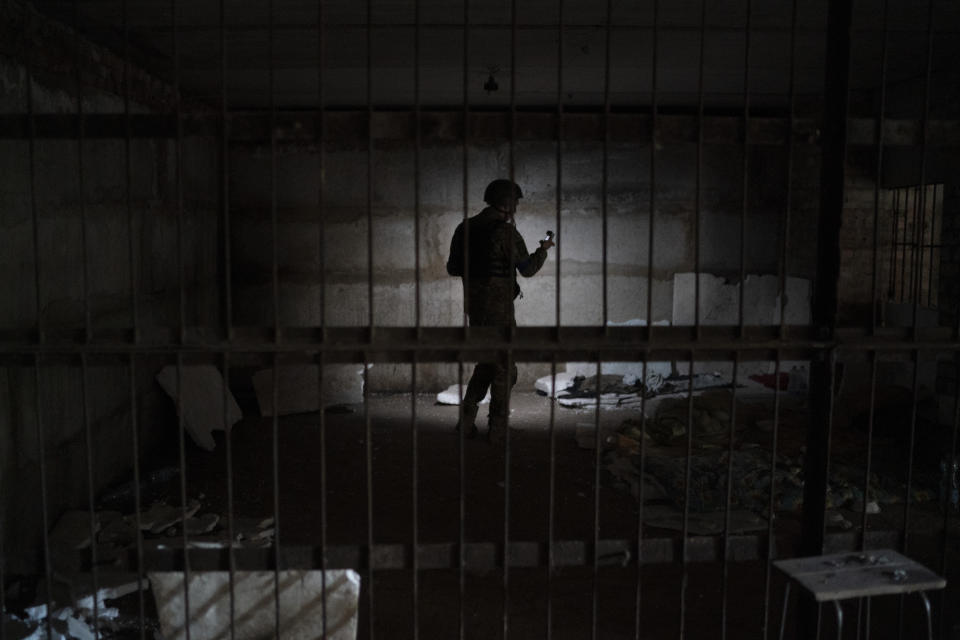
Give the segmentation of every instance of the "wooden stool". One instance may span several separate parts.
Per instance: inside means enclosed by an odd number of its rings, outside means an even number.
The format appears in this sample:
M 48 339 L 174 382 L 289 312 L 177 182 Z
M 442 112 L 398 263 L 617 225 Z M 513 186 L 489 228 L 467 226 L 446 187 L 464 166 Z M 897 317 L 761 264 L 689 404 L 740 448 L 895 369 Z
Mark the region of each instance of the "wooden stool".
M 884 549 L 861 552 L 851 552 L 776 561 L 772 564 L 788 577 L 781 620 L 779 639 L 783 638 L 791 584 L 795 581 L 812 594 L 817 602 L 833 602 L 836 614 L 838 633 L 837 637 L 841 639 L 843 617 L 840 600 L 894 594 L 918 593 L 923 602 L 927 619 L 928 639 L 933 640 L 931 606 L 925 591 L 943 589 L 947 581 L 925 567 L 895 551 Z

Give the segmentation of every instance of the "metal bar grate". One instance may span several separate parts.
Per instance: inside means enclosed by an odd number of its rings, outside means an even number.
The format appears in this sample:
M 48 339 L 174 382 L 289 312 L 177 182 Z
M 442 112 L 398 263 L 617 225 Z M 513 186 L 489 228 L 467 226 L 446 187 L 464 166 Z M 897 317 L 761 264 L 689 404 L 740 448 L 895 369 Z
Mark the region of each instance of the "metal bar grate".
M 720 11 L 712 4 L 585 2 L 434 3 L 163 2 L 133 9 L 130 2 L 36 0 L 2 3 L 0 77 L 15 79 L 0 104 L 0 159 L 10 176 L 0 191 L 10 275 L 0 294 L 0 465 L 0 599 L 9 613 L 62 606 L 57 579 L 68 565 L 99 591 L 117 569 L 142 581 L 177 572 L 176 616 L 139 587 L 129 602 L 139 636 L 206 637 L 205 613 L 222 610 L 224 626 L 211 635 L 246 637 L 256 617 L 264 635 L 285 636 L 291 624 L 287 571 L 323 571 L 318 597 L 302 610 L 324 637 L 341 628 L 338 570 L 358 580 L 352 624 L 359 637 L 631 637 L 746 634 L 744 610 L 756 612 L 748 632 L 770 637 L 783 583 L 771 563 L 786 556 L 887 547 L 933 558 L 944 575 L 957 572 L 948 544 L 959 522 L 953 493 L 960 419 L 960 325 L 956 321 L 957 196 L 949 160 L 960 139 L 960 113 L 948 98 L 958 14 L 939 4 L 869 7 L 847 0 L 762 7 L 750 0 Z M 522 186 L 524 199 L 509 228 L 503 274 L 490 267 L 496 248 L 475 224 L 484 183 L 502 176 Z M 543 224 L 559 243 L 510 307 L 510 321 L 491 326 L 471 316 L 491 288 L 518 280 L 535 254 L 517 255 Z M 909 636 L 912 613 L 901 606 L 856 605 L 857 637 L 885 627 Z M 507 385 L 492 392 L 490 431 L 474 427 L 478 375 L 486 365 L 506 370 Z M 91 635 L 110 638 L 110 603 L 92 597 Z M 195 586 L 215 571 L 225 573 L 216 608 Z M 805 630 L 830 635 L 832 623 L 808 602 Z M 203 534 L 194 516 L 199 494 L 219 521 Z M 84 535 L 64 543 L 61 518 L 78 511 Z M 955 621 L 946 592 L 936 607 L 941 634 Z M 267 579 L 255 606 L 248 605 L 248 571 Z M 150 511 L 166 506 L 175 522 L 154 532 Z M 457 408 L 433 402 L 433 394 L 449 386 Z M 123 530 L 130 544 L 114 549 L 104 533 Z M 462 224 L 463 243 L 457 266 L 450 235 Z M 52 636 L 59 620 L 23 620 Z M 492 427 L 506 406 L 502 443 Z M 250 520 L 270 525 L 252 538 Z

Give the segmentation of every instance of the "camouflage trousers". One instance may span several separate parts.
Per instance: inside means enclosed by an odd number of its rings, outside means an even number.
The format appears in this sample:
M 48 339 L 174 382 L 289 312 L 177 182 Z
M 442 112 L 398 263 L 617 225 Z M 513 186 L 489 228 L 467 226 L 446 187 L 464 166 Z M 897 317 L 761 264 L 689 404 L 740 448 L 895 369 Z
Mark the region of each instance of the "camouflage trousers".
M 463 401 L 463 416 L 469 430 L 472 425 L 480 403 L 489 389 L 491 396 L 488 422 L 492 432 L 506 430 L 509 408 L 509 397 L 518 375 L 515 363 L 508 364 L 506 354 L 499 354 L 494 360 L 477 364 L 468 384 Z M 516 326 L 513 301 L 515 284 L 512 278 L 490 278 L 471 282 L 469 289 L 469 317 L 471 326 Z
M 509 412 L 509 398 L 511 391 L 517 380 L 518 373 L 516 365 L 511 363 L 509 368 L 504 360 L 499 359 L 495 362 L 482 362 L 477 364 L 467 386 L 463 403 L 463 411 L 465 419 L 476 415 L 479 404 L 485 396 L 489 388 L 491 395 L 488 421 L 491 431 L 501 431 L 506 428 Z

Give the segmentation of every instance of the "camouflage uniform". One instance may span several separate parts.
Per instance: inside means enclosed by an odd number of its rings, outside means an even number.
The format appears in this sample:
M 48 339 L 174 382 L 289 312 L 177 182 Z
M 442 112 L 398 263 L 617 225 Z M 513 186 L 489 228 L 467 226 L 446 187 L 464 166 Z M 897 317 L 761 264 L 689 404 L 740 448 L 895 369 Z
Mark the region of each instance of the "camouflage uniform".
M 464 222 L 458 226 L 452 239 L 447 268 L 448 274 L 464 278 L 467 312 L 471 326 L 515 326 L 514 300 L 521 293 L 515 277 L 517 272 L 526 277 L 530 277 L 537 273 L 546 260 L 547 250 L 541 247 L 530 255 L 522 237 L 513 225 L 503 220 L 501 213 L 492 207 L 487 207 L 479 214 L 469 219 L 469 271 L 465 274 Z M 507 424 L 509 394 L 517 379 L 517 367 L 511 363 L 508 370 L 506 358 L 502 356 L 495 361 L 478 363 L 468 384 L 463 403 L 463 422 L 468 433 L 472 435 L 475 431 L 474 422 L 480 402 L 491 388 L 491 401 L 489 413 L 490 435 L 496 437 L 505 431 Z

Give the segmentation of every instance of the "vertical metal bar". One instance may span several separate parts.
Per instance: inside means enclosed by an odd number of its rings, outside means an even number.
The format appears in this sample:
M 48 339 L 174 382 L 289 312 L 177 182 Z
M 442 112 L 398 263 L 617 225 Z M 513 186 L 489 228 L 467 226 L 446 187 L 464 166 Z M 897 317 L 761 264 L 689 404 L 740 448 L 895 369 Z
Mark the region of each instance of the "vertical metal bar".
M 877 178 L 874 185 L 874 217 L 873 222 L 872 261 L 871 330 L 875 333 L 879 323 L 879 284 L 880 275 L 878 267 L 879 256 L 880 189 L 883 164 L 883 153 L 885 137 L 886 99 L 886 78 L 888 58 L 887 46 L 888 42 L 888 0 L 884 0 L 882 12 L 882 27 L 883 36 L 881 46 L 881 62 L 879 101 L 879 111 L 876 128 L 877 144 L 877 153 L 875 169 Z M 896 212 L 893 217 L 896 221 Z
M 928 292 L 927 301 L 927 307 L 933 307 L 935 303 L 933 299 L 933 295 L 935 290 L 935 282 L 933 277 L 935 260 L 935 252 L 939 253 L 937 246 L 939 246 L 939 234 L 936 234 L 936 222 L 937 200 L 938 186 L 934 183 L 933 190 L 932 201 L 930 215 L 930 234 L 929 257 L 929 267 L 928 274 L 926 279 Z
M 414 0 L 414 115 L 415 133 L 414 166 L 414 193 L 415 317 L 416 334 L 419 341 L 421 333 L 420 244 L 420 182 L 421 142 L 420 49 L 421 27 L 420 0 Z M 413 640 L 419 640 L 420 635 L 419 616 L 419 540 L 418 531 L 419 515 L 418 468 L 417 391 L 417 376 L 418 358 L 415 352 L 411 368 L 411 442 L 412 454 L 411 458 L 412 492 L 412 530 L 413 550 L 412 554 L 413 576 L 412 610 L 413 618 Z M 457 405 L 462 406 L 462 400 Z
M 221 204 L 223 220 L 223 234 L 224 304 L 224 323 L 226 338 L 229 343 L 233 338 L 232 257 L 230 201 L 230 165 L 228 99 L 228 79 L 226 20 L 226 0 L 219 0 L 219 58 L 220 90 L 220 171 Z
M 374 622 L 374 580 L 373 551 L 374 547 L 373 494 L 373 457 L 372 434 L 369 403 L 369 378 L 368 353 L 364 351 L 363 368 L 363 405 L 365 458 L 367 525 L 368 613 L 369 639 L 374 640 L 375 635 Z
M 270 204 L 271 226 L 271 274 L 272 278 L 274 343 L 279 346 L 283 339 L 283 332 L 281 316 L 281 295 L 278 260 L 278 232 L 277 139 L 275 81 L 275 0 L 268 0 L 268 24 L 267 28 L 268 48 L 268 97 L 270 160 Z M 271 388 L 273 413 L 271 422 L 272 430 L 271 444 L 274 523 L 273 551 L 274 571 L 274 620 L 276 638 L 280 636 L 281 615 L 280 596 L 281 546 L 281 534 L 279 474 L 280 459 L 279 450 L 279 374 L 280 362 L 277 351 L 274 351 L 272 361 L 272 380 Z
M 933 49 L 933 22 L 935 1 L 928 0 L 927 7 L 927 49 L 926 53 L 924 87 L 923 108 L 921 120 L 921 143 L 919 188 L 921 192 L 921 214 L 919 232 L 919 237 L 923 239 L 923 225 L 925 220 L 927 193 L 926 177 L 927 153 L 927 139 L 929 132 L 929 119 Z M 917 275 L 917 293 L 913 313 L 913 325 L 916 330 L 918 316 L 922 293 L 923 249 L 922 248 L 922 239 L 918 249 L 919 255 Z M 914 340 L 918 334 L 914 330 Z
M 891 197 L 892 203 L 892 226 L 890 258 L 888 293 L 888 298 L 890 302 L 897 301 L 897 286 L 896 273 L 898 266 L 898 259 L 899 249 L 898 245 L 899 233 L 899 223 L 901 215 L 900 202 L 901 189 L 893 189 Z
M 89 527 L 91 543 L 90 550 L 92 591 L 95 595 L 99 590 L 98 572 L 97 568 L 98 562 L 96 528 L 95 490 L 96 491 L 94 470 L 95 464 L 88 392 L 89 384 L 88 357 L 87 353 L 83 352 L 80 359 L 81 371 L 81 396 L 82 416 L 85 439 L 87 482 L 89 514 Z M 99 604 L 98 597 L 93 597 L 93 615 L 94 637 L 100 638 Z
M 223 351 L 223 377 L 222 414 L 224 433 L 226 465 L 227 531 L 229 541 L 228 556 L 229 612 L 230 616 L 229 635 L 230 640 L 234 640 L 236 636 L 236 597 L 235 593 L 236 583 L 236 560 L 234 550 L 235 546 L 234 515 L 233 453 L 232 437 L 232 426 L 229 420 L 229 410 L 230 392 L 229 388 L 230 374 L 230 351 Z
M 34 267 L 36 339 L 37 343 L 42 345 L 45 341 L 45 333 L 43 327 L 42 312 L 41 245 L 40 241 L 39 216 L 36 191 L 36 124 L 33 94 L 33 75 L 32 71 L 33 51 L 32 47 L 27 47 L 25 65 L 25 84 L 27 121 L 29 134 L 28 142 L 29 182 Z M 24 3 L 23 7 L 24 13 L 23 17 L 25 29 L 30 30 L 31 5 Z
M 682 569 L 679 599 L 679 633 L 678 638 L 682 640 L 685 636 L 686 627 L 687 593 L 689 585 L 689 573 L 688 569 L 689 555 L 690 494 L 692 477 L 693 436 L 694 397 L 693 388 L 695 357 L 695 352 L 691 350 L 689 354 L 689 370 L 687 396 L 688 406 L 684 479 L 683 513 L 681 531 L 681 555 Z
M 132 184 L 133 180 L 131 142 L 132 135 L 131 118 L 129 33 L 128 20 L 129 0 L 121 0 L 121 14 L 123 46 L 123 79 L 124 87 L 123 96 L 125 125 L 124 134 L 125 198 L 125 206 L 127 214 L 130 292 L 132 340 L 135 344 L 140 340 L 139 317 L 139 271 L 137 267 L 136 225 L 134 209 L 132 202 Z M 141 622 L 144 613 L 141 608 Z
M 465 429 L 460 429 L 458 433 L 458 478 L 459 482 L 458 503 L 459 526 L 458 531 L 458 633 L 459 640 L 465 640 L 465 598 L 466 564 L 465 550 L 466 544 L 465 523 L 466 513 L 465 446 Z M 458 356 L 458 391 L 461 399 L 458 406 L 461 422 L 463 416 L 462 401 L 464 393 L 463 383 L 464 367 L 462 356 Z
M 220 187 L 222 224 L 223 270 L 224 291 L 223 322 L 226 339 L 229 344 L 233 341 L 232 265 L 231 248 L 230 182 L 229 178 L 230 166 L 228 103 L 227 26 L 226 0 L 218 0 L 219 73 L 220 85 Z M 229 639 L 236 640 L 236 563 L 235 552 L 233 461 L 232 428 L 229 419 L 230 351 L 226 349 L 223 353 L 223 376 L 222 417 L 225 436 L 225 451 L 227 518 L 226 528 L 229 542 L 228 547 L 229 625 Z
M 695 197 L 692 235 L 693 239 L 694 287 L 694 331 L 697 339 L 701 338 L 700 313 L 700 218 L 702 211 L 702 176 L 703 170 L 704 122 L 705 97 L 704 86 L 705 51 L 707 0 L 701 0 L 701 7 L 699 32 L 697 103 L 697 139 L 694 196 Z M 652 324 L 652 320 L 647 323 Z
M 953 473 L 952 462 L 958 454 L 958 436 L 960 436 L 960 352 L 954 352 L 954 377 L 953 381 L 954 389 L 954 405 L 950 448 L 947 454 L 945 462 L 946 469 L 949 473 Z M 943 514 L 943 534 L 940 552 L 940 574 L 950 581 L 948 570 L 949 566 L 948 561 L 950 547 L 948 535 L 951 517 L 951 510 L 948 505 L 944 505 Z M 941 590 L 939 597 L 939 618 L 940 622 L 939 629 L 940 637 L 947 637 L 946 626 L 948 616 L 944 615 L 948 607 L 946 590 Z M 960 331 L 960 324 L 954 326 L 954 340 Z
M 36 339 L 37 347 L 45 343 L 42 315 L 41 276 L 41 251 L 36 181 L 36 124 L 34 112 L 32 63 L 34 51 L 32 47 L 26 47 L 24 64 L 26 109 L 28 128 L 28 154 L 29 196 L 31 217 L 34 266 Z M 48 611 L 52 610 L 52 570 L 49 534 L 49 507 L 47 501 L 45 440 L 43 421 L 43 410 L 44 404 L 41 394 L 40 354 L 34 351 L 34 367 L 37 432 L 38 436 L 42 518 L 45 583 L 44 596 Z M 0 512 L 0 603 L 6 603 L 4 587 L 7 578 L 4 574 L 7 560 L 6 550 L 3 546 L 6 534 L 4 514 Z M 23 8 L 23 21 L 25 32 L 30 33 L 31 5 L 24 3 Z M 51 615 L 46 617 L 45 624 L 47 638 L 52 637 Z
M 129 385 L 131 419 L 132 453 L 134 496 L 134 522 L 138 534 L 136 538 L 137 578 L 141 584 L 147 578 L 144 565 L 143 540 L 141 534 L 141 512 L 142 504 L 140 478 L 140 450 L 136 374 L 136 357 L 132 352 L 128 359 L 130 387 Z M 145 608 L 145 600 L 144 589 L 140 588 L 138 592 L 139 633 L 140 640 L 145 640 L 146 635 Z
M 851 0 L 837 0 L 829 5 L 827 44 L 827 58 L 825 85 L 825 105 L 821 167 L 817 260 L 818 266 L 813 309 L 813 324 L 819 337 L 832 341 L 837 317 L 837 297 L 839 266 L 839 234 L 843 208 L 850 48 Z M 834 352 L 829 350 L 817 355 L 811 363 L 810 389 L 811 427 L 808 431 L 804 476 L 804 502 L 802 532 L 802 550 L 810 556 L 822 553 L 824 537 L 824 517 L 832 415 Z
M 463 108 L 463 173 L 462 180 L 463 202 L 463 256 L 464 261 L 463 270 L 463 315 L 464 339 L 468 338 L 470 334 L 470 328 L 468 319 L 470 271 L 470 227 L 467 223 L 469 215 L 469 143 L 470 119 L 469 96 L 469 33 L 470 21 L 469 16 L 470 0 L 464 0 L 463 17 L 463 84 L 462 88 Z M 463 621 L 461 615 L 461 626 Z M 461 391 L 461 401 L 463 396 Z
M 43 419 L 43 413 L 44 403 L 42 398 L 41 389 L 40 356 L 38 352 L 34 352 L 34 373 L 36 412 L 36 425 L 39 459 L 41 520 L 43 549 L 44 585 L 44 601 L 47 605 L 47 612 L 53 611 L 53 603 L 51 589 L 53 582 L 53 574 L 49 533 L 50 529 L 49 516 L 48 491 L 46 476 L 46 440 Z M 53 638 L 52 615 L 46 615 L 44 623 L 47 638 Z M 6 560 L 3 549 L 0 549 L 0 589 L 2 589 L 5 579 L 2 573 Z M 4 544 L 4 532 L 0 530 L 0 545 Z M 0 603 L 6 603 L 5 598 L 0 598 Z
M 744 89 L 742 168 L 742 205 L 740 215 L 740 271 L 739 275 L 740 285 L 738 291 L 738 337 L 743 335 L 745 320 L 746 274 L 747 214 L 749 206 L 749 159 L 750 125 L 750 64 L 752 13 L 752 0 L 747 0 L 746 9 L 745 41 L 744 48 Z
M 877 366 L 878 354 L 873 350 L 870 354 L 870 409 L 867 427 L 867 459 L 863 477 L 863 511 L 860 522 L 860 550 L 866 550 L 867 525 L 867 505 L 870 500 L 870 475 L 873 471 L 873 430 L 876 418 L 877 386 Z
M 185 274 L 183 248 L 183 219 L 184 215 L 183 198 L 183 128 L 181 108 L 180 81 L 179 32 L 177 20 L 177 0 L 170 0 L 172 45 L 173 71 L 174 106 L 176 127 L 175 142 L 175 178 L 176 224 L 178 279 L 178 340 L 181 345 L 186 342 L 186 299 L 184 278 Z
M 6 603 L 7 598 L 5 585 L 7 580 L 6 573 L 6 550 L 4 542 L 6 535 L 6 511 L 5 504 L 0 503 L 0 603 Z M 4 624 L 0 624 L 0 640 L 6 640 L 7 636 Z M 0 477 L 0 490 L 4 491 L 3 495 L 7 495 L 7 488 Z M 47 638 L 52 637 L 50 631 L 50 625 L 48 620 L 46 627 L 47 629 Z M 48 612 L 50 608 L 49 596 L 47 599 Z M 44 551 L 45 556 L 49 553 L 45 545 Z
M 909 299 L 912 304 L 917 305 L 916 284 L 918 241 L 922 192 L 919 187 L 913 187 L 912 190 L 914 194 L 913 205 L 913 216 L 911 228 L 910 245 L 909 282 L 908 280 Z M 916 327 L 915 318 L 912 327 Z
M 510 593 L 510 563 L 509 552 L 510 530 L 511 449 L 510 426 L 510 413 L 512 389 L 511 369 L 515 366 L 512 349 L 506 351 L 506 390 L 504 399 L 506 418 L 504 438 L 504 496 L 503 563 L 503 626 L 503 639 L 509 638 Z M 516 162 L 515 153 L 516 128 L 517 38 L 517 0 L 511 0 L 510 84 L 509 110 L 510 122 L 508 146 L 509 180 L 516 182 Z M 517 278 L 515 248 L 515 244 L 512 240 L 509 244 L 509 263 L 512 278 Z M 512 343 L 515 333 L 515 323 L 507 327 L 507 335 L 508 343 Z
M 786 583 L 784 595 L 783 605 L 781 613 L 781 617 L 780 628 L 778 636 L 779 640 L 783 640 L 784 632 L 786 625 L 787 614 L 791 587 L 791 581 L 788 579 Z
M 510 124 L 508 146 L 508 160 L 509 180 L 516 181 L 515 171 L 516 167 L 515 158 L 516 120 L 516 79 L 517 5 L 517 0 L 511 0 L 511 33 L 510 56 L 510 83 L 509 108 Z M 511 242 L 511 252 L 513 246 Z
M 787 95 L 788 122 L 786 144 L 786 179 L 783 214 L 781 218 L 780 247 L 778 262 L 779 290 L 779 336 L 784 336 L 787 323 L 786 314 L 788 298 L 787 289 L 791 235 L 790 231 L 793 197 L 794 141 L 796 91 L 795 87 L 797 47 L 796 43 L 798 0 L 792 0 L 789 45 L 789 63 Z M 777 553 L 775 531 L 775 501 L 777 457 L 779 434 L 781 355 L 778 349 L 776 354 L 774 396 L 773 433 L 771 447 L 769 514 L 767 538 L 767 552 L 765 572 L 763 630 L 763 637 L 768 639 L 770 632 L 769 624 L 771 604 L 772 562 Z M 788 581 L 781 617 L 781 636 L 786 615 L 789 585 Z
M 911 217 L 910 208 L 910 196 L 913 190 L 908 187 L 903 189 L 903 213 L 902 217 L 903 223 L 903 237 L 901 241 L 902 253 L 900 261 L 900 289 L 899 302 L 904 303 L 908 298 L 906 288 L 906 278 L 908 259 L 907 255 L 910 244 L 908 237 L 910 230 L 910 221 Z
M 596 404 L 594 418 L 594 475 L 593 482 L 594 486 L 593 497 L 593 529 L 592 588 L 591 625 L 591 640 L 598 640 L 599 578 L 600 500 L 600 479 L 601 459 L 600 454 L 603 448 L 600 427 L 600 421 L 602 386 L 602 362 L 598 357 L 596 369 Z
M 601 232 L 602 262 L 602 324 L 604 328 L 604 334 L 608 335 L 609 314 L 608 303 L 609 294 L 608 290 L 609 270 L 607 253 L 608 249 L 608 206 L 610 125 L 611 59 L 611 36 L 612 0 L 606 0 L 604 79 L 603 129 L 601 192 L 601 206 L 602 228 Z
M 553 601 L 555 550 L 554 545 L 555 534 L 556 494 L 556 410 L 557 384 L 556 380 L 557 368 L 557 354 L 553 353 L 551 361 L 551 383 L 550 416 L 548 431 L 549 463 L 548 477 L 549 487 L 548 491 L 547 582 L 546 605 L 546 640 L 551 640 L 553 636 Z
M 769 493 L 766 562 L 764 584 L 764 606 L 763 611 L 762 636 L 765 640 L 769 636 L 770 601 L 772 577 L 772 563 L 776 555 L 775 529 L 776 495 L 776 478 L 779 429 L 780 397 L 781 353 L 777 349 L 774 376 L 773 428 L 770 457 L 770 489 Z
M 373 137 L 374 115 L 372 89 L 372 35 L 373 31 L 372 10 L 372 0 L 366 0 L 366 10 L 367 26 L 365 43 L 366 49 L 366 77 L 367 120 L 366 187 L 365 198 L 367 222 L 367 269 L 369 338 L 372 342 L 374 334 L 375 316 L 374 275 L 373 208 L 373 189 L 374 153 Z
M 275 632 L 278 638 L 280 637 L 281 613 L 280 606 L 280 584 L 281 554 L 280 482 L 279 469 L 280 465 L 279 442 L 279 376 L 280 362 L 278 352 L 273 352 L 273 361 L 272 384 L 271 388 L 273 413 L 272 418 L 272 465 L 274 534 L 273 541 L 274 581 Z M 279 332 L 275 335 L 279 336 Z
M 606 7 L 604 38 L 605 51 L 604 56 L 604 86 L 601 197 L 601 210 L 602 226 L 601 237 L 602 259 L 602 313 L 601 317 L 604 335 L 609 335 L 609 301 L 608 226 L 609 154 L 610 138 L 611 44 L 612 0 L 607 0 Z M 601 452 L 603 448 L 601 440 L 600 419 L 602 392 L 602 362 L 598 357 L 596 389 L 597 402 L 595 417 L 594 495 L 592 613 L 592 639 L 596 640 L 599 636 L 599 551 L 600 529 L 600 486 Z
M 81 62 L 83 58 L 80 42 L 79 27 L 79 0 L 73 0 L 73 21 L 76 82 L 76 101 L 78 130 L 77 155 L 78 204 L 81 222 L 81 257 L 83 309 L 85 343 L 89 344 L 92 338 L 89 292 L 89 272 L 87 240 L 88 223 L 85 199 L 84 152 L 85 130 L 83 102 L 83 76 Z M 82 415 L 85 439 L 87 482 L 89 514 L 91 573 L 94 594 L 98 593 L 95 492 L 95 464 L 88 394 L 88 366 L 87 355 L 84 351 L 81 355 L 81 393 Z M 93 615 L 94 637 L 99 639 L 100 633 L 98 598 L 93 597 Z
M 786 145 L 786 188 L 784 196 L 784 210 L 781 223 L 780 254 L 778 262 L 779 277 L 780 329 L 779 333 L 781 337 L 785 334 L 787 298 L 787 283 L 789 263 L 790 237 L 790 229 L 793 199 L 793 186 L 795 109 L 796 43 L 798 0 L 793 0 L 791 11 L 790 44 L 790 57 L 788 77 L 788 127 Z
M 83 106 L 83 77 L 81 61 L 83 57 L 80 43 L 79 10 L 79 0 L 73 0 L 73 21 L 75 66 L 77 123 L 78 129 L 77 152 L 78 207 L 80 215 L 81 231 L 81 264 L 83 308 L 83 318 L 85 341 L 89 343 L 92 339 L 92 333 L 89 291 L 89 260 L 87 242 L 88 229 L 87 210 L 85 196 L 84 153 L 85 145 L 85 114 Z
M 414 0 L 415 25 L 414 30 L 414 113 L 415 133 L 414 166 L 414 242 L 415 246 L 414 257 L 415 263 L 414 267 L 415 283 L 414 295 L 415 299 L 415 322 L 417 339 L 420 339 L 421 311 L 420 244 L 420 217 L 421 147 L 422 143 L 421 136 L 420 52 L 421 25 L 420 6 L 420 0 Z
M 870 500 L 870 479 L 872 471 L 872 452 L 875 421 L 876 386 L 878 366 L 878 355 L 876 351 L 870 352 L 871 363 L 870 386 L 870 405 L 868 417 L 868 427 L 866 449 L 866 456 L 863 491 L 863 508 L 861 513 L 860 534 L 859 546 L 861 551 L 866 551 L 867 523 L 868 507 Z M 867 618 L 867 627 L 869 627 L 869 608 L 864 609 L 865 599 L 860 598 L 858 602 L 857 624 L 859 629 L 861 616 L 865 611 Z
M 326 439 L 327 431 L 323 398 L 323 376 L 325 352 L 321 350 L 317 354 L 318 364 L 318 387 L 319 407 L 320 459 L 320 513 L 321 521 L 320 542 L 321 566 L 324 572 L 321 587 L 322 600 L 321 605 L 322 614 L 321 637 L 326 638 L 328 634 L 328 611 L 327 600 L 328 596 L 327 581 L 327 566 L 328 562 L 327 555 L 328 517 L 327 509 L 328 505 L 327 466 L 327 444 Z
M 642 551 L 643 547 L 644 489 L 644 483 L 640 481 L 638 489 L 637 537 L 636 542 L 637 558 L 636 556 L 637 576 L 634 607 L 635 611 L 634 626 L 634 640 L 640 640 L 642 627 L 642 599 L 643 593 L 642 588 L 643 566 L 644 559 Z M 637 454 L 639 458 L 638 471 L 638 477 L 643 478 L 645 471 L 645 445 L 646 419 L 645 407 L 646 393 L 641 393 L 640 405 L 641 427 L 641 433 L 638 446 L 639 450 Z M 641 371 L 643 378 L 644 383 L 648 379 L 649 352 L 645 352 Z
M 180 482 L 181 518 L 184 523 L 187 519 L 187 485 L 185 444 L 186 432 L 185 423 L 183 415 L 183 352 L 179 347 L 176 354 L 176 411 L 178 418 L 178 460 L 180 467 Z M 184 527 L 182 533 L 184 577 L 183 587 L 184 597 L 184 613 L 183 621 L 186 640 L 191 640 L 191 623 L 192 617 L 190 603 L 190 591 L 189 587 L 191 572 L 188 537 L 186 527 Z
M 509 417 L 508 416 L 504 436 L 504 480 L 503 541 L 502 626 L 504 640 L 509 639 L 509 584 L 510 572 L 509 568 L 510 516 L 511 461 Z M 507 378 L 509 378 L 513 365 L 512 350 L 507 348 L 506 355 Z M 510 383 L 509 379 L 506 383 L 507 387 L 506 400 L 506 412 L 509 416 L 509 407 Z
M 561 267 L 562 263 L 561 256 L 562 219 L 563 159 L 564 131 L 563 79 L 564 61 L 563 49 L 564 43 L 564 0 L 557 0 L 558 10 L 557 69 L 557 86 L 556 107 L 557 111 L 556 175 L 556 197 L 555 208 L 557 237 L 556 250 L 555 294 L 555 320 L 558 340 L 562 323 L 561 312 Z
M 469 16 L 470 0 L 463 0 L 463 84 L 462 88 L 463 110 L 462 120 L 463 132 L 463 172 L 462 176 L 464 251 L 463 277 L 462 281 L 464 338 L 470 338 L 470 329 L 468 320 L 470 269 L 470 230 L 467 222 L 469 214 L 469 142 L 470 138 L 469 79 L 469 34 L 470 20 Z M 458 566 L 458 640 L 464 640 L 466 631 L 466 558 L 465 554 L 466 542 L 465 522 L 466 512 L 465 429 L 460 429 L 458 436 L 459 513 Z M 460 398 L 458 411 L 461 422 L 463 417 L 463 403 L 464 391 L 463 387 L 464 365 L 461 354 L 458 358 L 458 390 Z
M 915 296 L 913 312 L 914 314 L 914 319 L 913 326 L 917 327 L 917 319 L 919 307 L 922 303 L 923 289 L 924 255 L 925 251 L 924 247 L 926 220 L 927 204 L 927 190 L 926 185 L 921 184 L 919 188 L 919 223 L 917 228 L 916 247 L 916 259 L 914 275 L 915 289 Z
M 735 351 L 733 367 L 730 414 L 730 432 L 728 452 L 725 505 L 725 520 L 723 536 L 723 546 L 721 600 L 721 638 L 727 638 L 727 624 L 728 620 L 727 609 L 729 598 L 730 541 L 731 518 L 733 495 L 732 485 L 734 480 L 733 469 L 735 449 L 737 395 L 736 394 L 740 362 L 740 353 Z M 774 384 L 775 388 L 780 386 L 776 377 Z
M 318 297 L 321 333 L 321 339 L 325 341 L 326 337 L 326 279 L 325 218 L 324 205 L 326 120 L 324 82 L 325 46 L 324 0 L 317 0 L 317 109 L 318 113 L 317 132 L 318 178 L 317 183 L 318 213 L 319 286 Z M 321 393 L 321 422 L 323 413 L 322 398 Z M 326 585 L 326 578 L 323 582 L 324 590 Z
M 837 295 L 840 264 L 839 238 L 844 196 L 848 94 L 852 9 L 852 0 L 837 0 L 829 4 L 826 59 L 831 63 L 826 65 L 820 187 L 820 207 L 818 219 L 817 271 L 813 309 L 813 325 L 820 338 L 832 341 L 837 319 L 838 300 Z M 825 514 L 832 424 L 833 386 L 835 351 L 831 348 L 816 354 L 811 363 L 809 401 L 810 409 L 810 426 L 806 438 L 807 453 L 804 463 L 804 484 L 801 551 L 804 555 L 820 555 L 823 549 L 825 534 Z M 809 596 L 802 598 L 800 617 L 802 638 L 812 636 L 815 631 L 815 621 L 819 620 L 819 608 Z
M 268 97 L 270 168 L 270 206 L 271 228 L 271 273 L 273 313 L 274 341 L 279 344 L 282 339 L 281 314 L 281 293 L 278 260 L 278 228 L 277 187 L 276 110 L 275 87 L 275 34 L 274 30 L 275 12 L 275 5 L 274 0 L 268 0 Z
M 904 497 L 903 528 L 901 535 L 902 545 L 902 550 L 905 555 L 909 553 L 909 537 L 912 485 L 914 460 L 914 453 L 916 438 L 916 425 L 919 385 L 920 354 L 918 350 L 912 350 L 913 372 L 912 395 L 908 451 L 907 472 Z M 898 619 L 898 638 L 902 638 L 904 634 L 904 619 L 905 597 L 901 594 L 899 598 Z M 914 319 L 914 327 L 916 327 L 916 313 Z M 914 328 L 914 338 L 917 332 Z
M 418 524 L 419 520 L 418 463 L 417 395 L 417 378 L 418 358 L 415 351 L 411 368 L 411 461 L 412 517 L 412 596 L 413 636 L 414 640 L 419 640 L 419 619 L 418 614 L 419 592 L 419 545 Z
M 892 226 L 889 269 L 888 284 L 888 292 L 887 297 L 889 301 L 894 302 L 896 294 L 896 277 L 898 249 L 898 243 L 900 212 L 900 189 L 894 189 L 892 192 Z M 885 39 L 889 31 L 885 31 Z M 881 127 L 885 126 L 881 123 Z
M 654 222 L 656 203 L 656 169 L 657 121 L 658 36 L 659 0 L 653 0 L 653 13 L 651 47 L 652 52 L 651 103 L 650 128 L 650 157 L 649 182 L 648 250 L 647 297 L 647 315 L 648 335 L 652 340 L 653 332 L 653 301 L 654 241 Z

